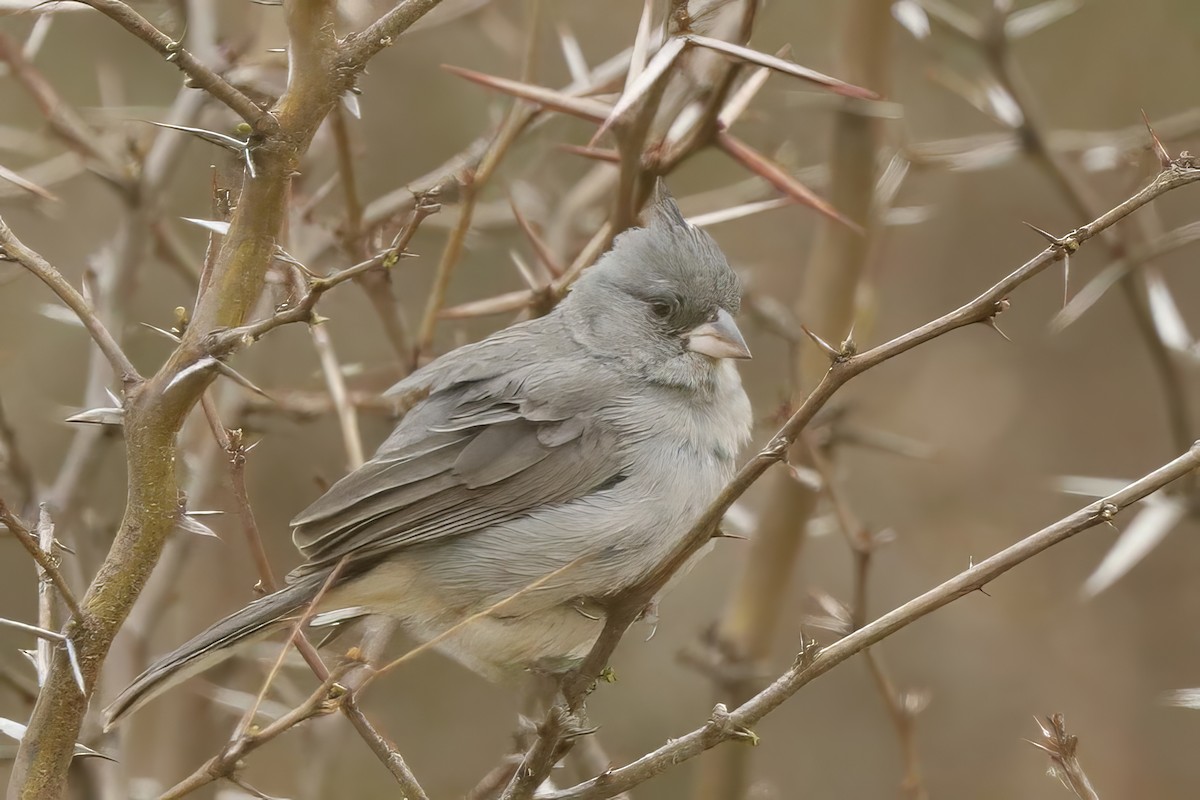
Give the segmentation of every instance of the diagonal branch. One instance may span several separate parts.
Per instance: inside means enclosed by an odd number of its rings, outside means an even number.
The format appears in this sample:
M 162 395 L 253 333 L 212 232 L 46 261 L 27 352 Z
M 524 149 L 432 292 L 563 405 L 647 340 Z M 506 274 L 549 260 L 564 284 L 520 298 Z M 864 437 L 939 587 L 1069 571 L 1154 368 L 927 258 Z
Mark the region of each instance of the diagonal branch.
M 28 528 L 8 507 L 0 498 L 0 520 L 30 554 L 49 580 L 53 583 L 60 593 L 64 602 L 74 615 L 79 616 L 82 612 L 76 598 L 60 571 L 52 555 L 41 547 Z
M 351 83 L 366 67 L 371 58 L 394 43 L 399 36 L 439 4 L 442 0 L 404 0 L 363 31 L 346 37 L 341 46 L 340 71 L 348 89 Z
M 23 244 L 1 218 L 0 221 L 0 259 L 16 261 L 39 278 L 76 314 L 125 385 L 142 381 L 141 377 L 112 335 L 101 322 L 87 301 L 61 273 L 40 255 Z
M 627 765 L 571 788 L 537 795 L 538 800 L 600 800 L 626 790 L 725 741 L 746 736 L 746 731 L 809 683 L 860 652 L 944 606 L 978 590 L 1007 571 L 1051 547 L 1087 529 L 1110 522 L 1121 510 L 1200 468 L 1200 441 L 1186 452 L 1114 494 L 1093 503 L 1018 542 L 863 627 L 827 648 L 805 647 L 795 665 L 749 701 L 730 712 L 718 705 L 708 723 Z
M 205 91 L 239 115 L 261 135 L 274 134 L 278 128 L 277 120 L 248 97 L 182 47 L 181 43 L 170 38 L 127 4 L 118 0 L 79 0 L 113 20 L 135 36 L 143 41 L 186 74 L 194 87 Z

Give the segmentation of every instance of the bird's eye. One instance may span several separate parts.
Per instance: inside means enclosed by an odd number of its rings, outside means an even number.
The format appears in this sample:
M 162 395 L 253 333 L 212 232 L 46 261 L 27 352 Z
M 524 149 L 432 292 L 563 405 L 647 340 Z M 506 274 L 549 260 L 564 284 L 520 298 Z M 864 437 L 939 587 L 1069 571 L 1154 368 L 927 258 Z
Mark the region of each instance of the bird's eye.
M 655 316 L 662 320 L 669 317 L 673 310 L 673 308 L 671 304 L 665 301 L 652 301 L 650 304 L 651 309 Z

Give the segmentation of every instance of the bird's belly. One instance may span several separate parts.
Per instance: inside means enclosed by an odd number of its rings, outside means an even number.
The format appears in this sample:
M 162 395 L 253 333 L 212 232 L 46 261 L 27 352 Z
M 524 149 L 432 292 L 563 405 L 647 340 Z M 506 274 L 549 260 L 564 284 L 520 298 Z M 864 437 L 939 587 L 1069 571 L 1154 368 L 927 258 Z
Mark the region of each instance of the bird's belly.
M 642 466 L 616 487 L 560 506 L 543 508 L 528 516 L 464 536 L 408 548 L 347 586 L 337 589 L 321 608 L 359 606 L 400 620 L 408 632 L 423 642 L 437 639 L 435 647 L 488 679 L 501 680 L 530 670 L 552 673 L 567 671 L 585 656 L 603 628 L 603 617 L 592 599 L 612 595 L 635 583 L 668 557 L 724 484 L 730 466 L 719 459 L 688 459 L 688 469 L 679 469 L 679 452 L 663 452 L 652 463 L 665 465 L 660 470 Z M 697 560 L 694 556 L 681 574 Z
M 463 595 L 449 592 L 409 559 L 396 559 L 381 564 L 359 579 L 334 592 L 321 606 L 321 611 L 356 607 L 397 619 L 411 636 L 422 642 L 434 642 L 434 647 L 490 681 L 512 680 L 530 670 L 547 673 L 562 673 L 574 667 L 586 654 L 604 626 L 601 611 L 586 601 L 536 595 L 536 590 L 522 596 L 519 589 L 495 600 L 478 598 L 468 603 Z

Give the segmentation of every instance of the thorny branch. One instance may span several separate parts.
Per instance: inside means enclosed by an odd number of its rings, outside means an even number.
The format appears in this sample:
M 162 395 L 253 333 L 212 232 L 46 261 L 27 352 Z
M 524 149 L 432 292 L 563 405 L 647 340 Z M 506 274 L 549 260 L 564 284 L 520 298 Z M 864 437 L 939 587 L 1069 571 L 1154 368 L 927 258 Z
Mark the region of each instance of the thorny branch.
M 128 386 L 142 379 L 111 333 L 106 329 L 82 294 L 72 286 L 60 272 L 37 253 L 25 246 L 15 235 L 4 221 L 0 218 L 0 259 L 16 261 L 45 283 L 79 319 L 122 380 Z
M 1078 739 L 1075 735 L 1067 733 L 1064 716 L 1059 712 L 1048 716 L 1043 720 L 1037 720 L 1041 737 L 1039 741 L 1029 741 L 1032 745 L 1048 755 L 1051 763 L 1050 773 L 1080 800 L 1099 800 L 1099 796 L 1082 767 L 1077 755 Z
M 812 464 L 820 478 L 822 491 L 834 509 L 834 515 L 854 558 L 853 602 L 849 610 L 846 628 L 838 632 L 848 634 L 866 625 L 868 610 L 868 585 L 871 563 L 881 539 L 859 522 L 841 488 L 832 461 L 809 436 L 804 438 L 810 452 Z M 879 653 L 873 647 L 862 651 L 869 671 L 878 689 L 898 738 L 905 771 L 900 785 L 904 796 L 913 800 L 926 800 L 929 796 L 923 780 L 915 733 L 915 719 L 924 702 L 920 693 L 904 691 L 897 688 Z
M 627 629 L 680 566 L 709 540 L 729 506 L 773 465 L 781 461 L 798 436 L 838 389 L 860 374 L 919 345 L 968 325 L 991 322 L 1008 304 L 1007 297 L 1014 289 L 1078 249 L 1082 244 L 1166 192 L 1200 180 L 1200 169 L 1174 164 L 1137 193 L 1089 223 L 1068 233 L 969 303 L 875 348 L 855 355 L 852 344 L 836 357 L 822 380 L 761 452 L 747 462 L 704 512 L 674 552 L 637 586 L 613 600 L 607 611 L 605 628 L 581 666 L 562 681 L 563 697 L 570 708 L 578 709 Z M 944 587 L 957 587 L 963 576 L 986 576 L 982 584 L 1057 541 L 1100 522 L 1098 503 L 1066 520 L 1028 539 L 1028 551 L 1018 544 L 946 584 L 865 627 L 826 651 L 840 654 L 839 662 L 916 619 L 962 595 Z M 1115 497 L 1131 503 L 1166 483 L 1191 472 L 1200 456 L 1200 446 Z M 528 773 L 526 785 L 538 786 L 555 763 L 546 756 L 554 749 L 542 746 L 527 753 L 520 772 Z M 605 790 L 623 791 L 631 785 L 613 783 L 610 775 L 601 778 Z M 819 673 L 804 671 L 805 683 L 833 666 L 828 657 Z M 549 797 L 602 797 L 606 794 L 562 794 Z M 697 733 L 695 743 L 701 746 L 710 734 Z M 774 708 L 785 698 L 781 696 L 761 713 Z M 723 733 L 712 744 L 731 738 Z M 741 707 L 761 708 L 753 701 Z
M 334 670 L 324 682 L 303 703 L 265 727 L 255 731 L 247 731 L 233 741 L 217 755 L 213 757 L 194 773 L 162 794 L 158 800 L 174 800 L 218 779 L 233 774 L 240 759 L 254 750 L 301 723 L 316 716 L 332 713 L 336 710 L 342 691 L 336 682 L 352 665 L 348 664 L 342 669 Z
M 569 789 L 538 794 L 538 800 L 600 800 L 638 784 L 725 741 L 743 737 L 752 726 L 809 683 L 856 654 L 932 612 L 983 587 L 1003 573 L 1052 546 L 1080 532 L 1111 521 L 1121 510 L 1200 468 L 1200 441 L 1185 453 L 1114 494 L 1093 503 L 1018 542 L 872 622 L 827 648 L 819 648 L 808 642 L 791 668 L 748 702 L 730 712 L 718 705 L 708 723 L 629 764 Z
M 1064 167 L 1052 149 L 1026 90 L 1020 81 L 1012 57 L 1005 23 L 1009 16 L 1007 7 L 997 5 L 989 21 L 983 28 L 981 47 L 997 81 L 1016 106 L 1020 119 L 1017 129 L 1018 139 L 1026 153 L 1039 165 L 1056 186 L 1074 213 L 1084 218 L 1095 216 L 1102 207 L 1082 178 Z M 1127 272 L 1119 279 L 1122 295 L 1133 317 L 1137 332 L 1143 340 L 1162 385 L 1170 431 L 1176 446 L 1183 446 L 1194 435 L 1186 390 L 1177 366 L 1156 329 L 1148 304 L 1140 289 L 1137 276 Z M 1133 249 L 1129 235 L 1111 232 L 1103 235 L 1102 240 L 1114 259 L 1125 259 Z M 1160 156 L 1165 168 L 1171 161 L 1164 151 Z M 1151 138 L 1161 147 L 1152 129 Z
M 29 553 L 37 564 L 59 592 L 64 603 L 73 614 L 79 617 L 82 613 L 78 601 L 60 571 L 57 563 L 52 554 L 44 549 L 28 528 L 0 498 L 0 521 Z
M 222 357 L 247 344 L 255 342 L 271 331 L 284 325 L 299 322 L 317 324 L 321 320 L 315 316 L 316 304 L 325 293 L 344 282 L 354 279 L 376 268 L 394 266 L 406 253 L 406 248 L 425 218 L 439 210 L 438 204 L 420 201 L 411 213 L 408 221 L 389 247 L 364 261 L 324 277 L 311 277 L 307 290 L 298 301 L 279 310 L 275 314 L 253 323 L 238 327 L 215 332 L 209 336 L 208 353 L 215 357 Z
M 130 505 L 110 557 L 82 603 L 73 604 L 90 687 L 116 629 L 142 585 L 173 520 L 153 509 L 176 508 L 173 437 L 184 415 L 207 388 L 214 375 L 194 368 L 206 357 L 221 357 L 288 322 L 316 323 L 315 307 L 321 295 L 335 284 L 375 271 L 403 253 L 404 243 L 339 273 L 312 280 L 298 302 L 259 322 L 244 323 L 272 258 L 291 177 L 318 124 L 343 92 L 350 89 L 369 58 L 391 44 L 438 0 L 405 0 L 362 32 L 336 42 L 328 0 L 296 0 L 288 5 L 294 69 L 286 95 L 271 112 L 262 108 L 123 3 L 112 0 L 85 0 L 147 43 L 188 74 L 188 84 L 205 90 L 248 120 L 254 131 L 255 162 L 265 169 L 245 182 L 239 205 L 252 210 L 237 216 L 204 284 L 193 324 L 167 365 L 144 384 L 130 364 L 127 371 L 114 358 L 124 356 L 110 335 L 111 348 L 88 326 L 103 353 L 127 382 L 126 432 L 129 438 Z M 835 361 L 824 379 L 768 447 L 743 469 L 688 537 L 686 545 L 631 596 L 615 599 L 604 634 L 582 669 L 564 689 L 571 708 L 576 708 L 627 626 L 689 551 L 706 541 L 725 508 L 774 463 L 783 459 L 788 446 L 838 388 L 868 368 L 958 327 L 991 320 L 1004 306 L 1008 292 L 1154 196 L 1196 178 L 1191 169 L 1175 164 L 1141 194 L 1067 236 L 967 306 L 859 356 L 850 348 L 831 353 Z M 799 664 L 766 691 L 731 713 L 720 708 L 702 733 L 701 750 L 725 740 L 752 738 L 748 726 L 806 683 L 854 653 L 971 589 L 946 589 L 923 606 L 912 606 L 947 587 L 953 580 L 815 655 L 806 649 Z M 79 702 L 42 698 L 31 722 L 30 732 L 46 733 L 42 746 L 51 756 L 23 749 L 12 782 L 31 797 L 62 793 L 64 742 L 82 714 Z M 665 171 L 701 146 L 716 143 L 750 158 L 747 166 L 765 177 L 771 163 L 712 124 L 722 104 L 718 101 L 702 111 L 700 123 L 657 163 L 641 164 L 641 147 L 623 146 L 627 197 L 654 171 Z M 337 702 L 412 798 L 424 798 L 396 751 L 358 711 L 353 692 L 338 699 L 332 682 L 291 713 L 289 726 L 274 724 L 245 740 L 240 755 Z M 978 570 L 1013 551 L 1013 547 L 964 574 L 981 586 L 1012 565 L 1079 530 L 1106 520 L 1136 498 L 1135 486 L 1150 490 L 1196 467 L 1196 447 L 1187 455 L 1098 505 L 1090 518 L 1071 517 L 1025 541 L 1050 537 L 1027 554 L 988 573 Z M 631 786 L 680 759 L 693 756 L 693 733 L 657 752 L 678 746 L 655 761 L 656 753 L 586 784 L 545 797 L 609 797 L 623 790 L 610 787 L 610 779 Z M 532 792 L 575 733 L 574 716 L 559 709 L 561 725 L 547 724 L 523 766 L 522 797 Z M 628 206 L 604 225 L 566 272 L 547 287 L 546 302 L 555 300 L 606 245 L 630 215 Z M 603 119 L 612 109 L 590 98 L 579 98 L 574 109 Z M 776 188 L 802 202 L 803 192 L 780 170 Z M 382 220 L 371 215 L 386 204 L 357 214 L 359 236 Z M 429 179 L 437 186 L 456 184 L 461 170 L 445 169 Z M 532 288 L 512 310 L 543 302 Z M 486 143 L 462 156 L 469 163 L 487 157 Z M 519 104 L 531 120 L 554 103 L 536 107 Z M 731 88 L 736 70 L 729 69 L 717 97 Z M 273 581 L 264 558 L 258 558 L 260 574 Z M 761 699 L 782 681 L 781 696 Z M 63 664 L 54 665 L 60 690 Z M 405 227 L 409 237 L 419 218 Z M 66 304 L 85 317 L 60 291 Z
M 219 101 L 223 103 L 249 123 L 257 135 L 268 136 L 278 132 L 278 121 L 269 113 L 257 105 L 244 94 L 182 47 L 182 43 L 173 39 L 158 29 L 127 4 L 118 0 L 80 0 L 116 22 L 132 34 L 143 41 L 186 74 L 191 86 L 205 91 Z
M 256 302 L 275 252 L 275 242 L 285 217 L 291 180 L 318 127 L 383 39 L 395 38 L 437 2 L 404 2 L 372 27 L 382 35 L 347 46 L 355 62 L 347 65 L 335 33 L 335 7 L 329 0 L 296 0 L 284 7 L 290 42 L 288 86 L 270 113 L 226 90 L 227 82 L 216 81 L 141 17 L 116 0 L 95 0 L 92 4 L 181 65 L 211 93 L 239 112 L 253 126 L 254 171 L 246 175 L 225 237 L 203 279 L 195 310 L 176 350 L 154 375 L 144 382 L 83 300 L 46 262 L 19 244 L 6 226 L 0 228 L 0 242 L 7 257 L 17 259 L 47 282 L 80 317 L 127 385 L 123 413 L 128 473 L 127 510 L 108 554 L 65 632 L 78 648 L 84 686 L 91 692 L 110 646 L 157 561 L 168 533 L 174 529 L 179 507 L 176 477 L 175 439 L 184 419 L 216 375 L 207 347 L 211 332 L 240 327 Z M 10 797 L 48 798 L 61 796 L 88 700 L 69 688 L 74 679 L 68 662 L 57 655 L 34 709 L 10 777 Z

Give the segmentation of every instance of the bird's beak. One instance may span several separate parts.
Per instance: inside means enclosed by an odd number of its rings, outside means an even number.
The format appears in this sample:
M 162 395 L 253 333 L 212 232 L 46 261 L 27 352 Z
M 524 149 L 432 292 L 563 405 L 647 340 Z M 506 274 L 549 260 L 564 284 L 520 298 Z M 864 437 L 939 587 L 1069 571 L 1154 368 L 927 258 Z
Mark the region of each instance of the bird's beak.
M 684 335 L 689 350 L 718 359 L 728 358 L 749 359 L 751 354 L 739 330 L 730 314 L 723 309 L 719 309 L 715 320 L 698 326 Z

